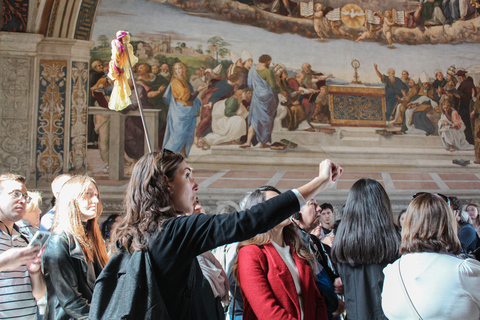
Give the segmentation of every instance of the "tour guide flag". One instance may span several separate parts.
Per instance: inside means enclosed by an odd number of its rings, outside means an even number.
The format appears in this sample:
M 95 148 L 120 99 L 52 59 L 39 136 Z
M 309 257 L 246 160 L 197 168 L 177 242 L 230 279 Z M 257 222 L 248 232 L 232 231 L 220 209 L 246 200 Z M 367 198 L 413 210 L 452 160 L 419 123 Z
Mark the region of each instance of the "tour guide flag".
M 124 109 L 131 104 L 130 96 L 131 92 L 128 80 L 131 77 L 129 65 L 129 55 L 132 66 L 138 62 L 138 58 L 133 55 L 133 48 L 129 41 L 130 41 L 130 36 L 128 32 L 124 31 L 118 31 L 116 34 L 116 39 L 111 41 L 112 52 L 108 77 L 115 81 L 114 84 L 109 103 L 109 109 L 119 111 Z
M 116 34 L 116 39 L 111 41 L 112 49 L 112 53 L 108 77 L 114 81 L 114 86 L 110 98 L 109 105 L 109 109 L 113 110 L 120 111 L 132 104 L 130 99 L 131 91 L 128 81 L 132 76 L 133 79 L 133 71 L 132 66 L 138 62 L 138 58 L 133 55 L 133 48 L 130 42 L 130 36 L 128 32 L 124 31 L 118 31 Z M 138 107 L 142 121 L 146 141 L 149 152 L 153 152 L 144 118 L 143 111 L 140 99 L 139 99 L 135 81 L 132 81 L 138 104 Z

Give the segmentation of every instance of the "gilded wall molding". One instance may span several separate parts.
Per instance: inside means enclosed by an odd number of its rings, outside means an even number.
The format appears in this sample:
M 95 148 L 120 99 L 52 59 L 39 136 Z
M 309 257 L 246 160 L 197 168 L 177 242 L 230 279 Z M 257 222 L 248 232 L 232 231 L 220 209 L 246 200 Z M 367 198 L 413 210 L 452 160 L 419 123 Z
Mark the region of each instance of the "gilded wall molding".
M 57 14 L 60 0 L 54 0 L 51 10 L 50 15 L 50 17 L 46 34 L 47 37 L 53 37 L 54 30 L 56 18 L 57 18 Z

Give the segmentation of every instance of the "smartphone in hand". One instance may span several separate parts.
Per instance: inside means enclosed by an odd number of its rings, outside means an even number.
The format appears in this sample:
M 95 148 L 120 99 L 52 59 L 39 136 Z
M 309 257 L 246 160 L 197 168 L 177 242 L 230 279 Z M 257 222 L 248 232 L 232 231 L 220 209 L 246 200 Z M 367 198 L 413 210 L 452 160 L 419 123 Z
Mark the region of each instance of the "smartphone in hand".
M 34 236 L 31 240 L 28 246 L 30 247 L 39 246 L 39 251 L 42 249 L 48 239 L 50 235 L 50 232 L 46 231 L 37 231 Z

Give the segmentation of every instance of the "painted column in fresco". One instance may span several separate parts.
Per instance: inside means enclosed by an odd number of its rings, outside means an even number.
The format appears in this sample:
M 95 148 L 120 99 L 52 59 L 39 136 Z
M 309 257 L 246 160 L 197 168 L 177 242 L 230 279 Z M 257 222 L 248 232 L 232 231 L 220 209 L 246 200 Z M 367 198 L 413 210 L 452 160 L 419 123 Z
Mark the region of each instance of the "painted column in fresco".
M 46 38 L 38 46 L 38 57 L 39 65 L 38 72 L 39 78 L 37 110 L 38 116 L 36 124 L 36 138 L 35 179 L 39 185 L 49 184 L 55 176 L 62 173 L 85 174 L 87 169 L 86 158 L 86 141 L 88 82 L 88 69 L 89 53 L 92 43 L 87 41 L 62 39 L 54 39 Z

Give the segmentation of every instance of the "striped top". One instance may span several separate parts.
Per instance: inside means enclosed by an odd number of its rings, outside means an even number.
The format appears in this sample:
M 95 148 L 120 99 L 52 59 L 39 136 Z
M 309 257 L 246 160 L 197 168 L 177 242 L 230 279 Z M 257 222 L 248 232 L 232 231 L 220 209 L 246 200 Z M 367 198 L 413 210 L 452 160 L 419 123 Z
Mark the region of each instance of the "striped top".
M 5 270 L 0 273 L 0 319 L 31 320 L 36 319 L 36 301 L 32 293 L 32 289 L 30 277 L 26 265 L 24 265 L 12 270 Z M 13 235 L 11 236 L 4 232 L 0 228 L 0 254 L 12 248 L 23 247 L 27 246 L 26 240 L 20 234 L 15 227 L 12 231 Z

